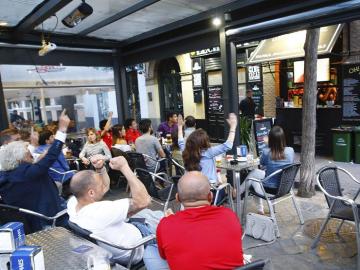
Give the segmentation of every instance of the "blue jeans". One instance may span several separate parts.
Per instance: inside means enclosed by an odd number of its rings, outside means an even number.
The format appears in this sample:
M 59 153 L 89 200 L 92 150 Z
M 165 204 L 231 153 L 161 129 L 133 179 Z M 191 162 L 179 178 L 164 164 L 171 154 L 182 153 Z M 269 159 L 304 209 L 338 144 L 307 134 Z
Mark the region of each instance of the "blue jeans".
M 143 258 L 143 260 L 147 270 L 168 270 L 169 268 L 167 261 L 161 258 L 158 251 L 158 247 L 156 243 L 149 243 L 145 248 Z M 148 209 L 144 209 L 133 216 L 139 218 L 145 218 L 147 224 L 142 224 L 137 226 L 142 233 L 142 234 L 147 235 L 147 230 L 152 234 L 156 234 L 157 225 L 160 220 L 163 216 L 163 213 L 159 211 L 152 211 Z

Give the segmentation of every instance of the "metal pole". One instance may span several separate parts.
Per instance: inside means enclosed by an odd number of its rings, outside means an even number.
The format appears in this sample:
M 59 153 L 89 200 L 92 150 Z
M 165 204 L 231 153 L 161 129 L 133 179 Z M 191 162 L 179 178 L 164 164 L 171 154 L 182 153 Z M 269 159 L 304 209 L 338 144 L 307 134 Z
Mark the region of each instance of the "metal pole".
M 114 80 L 115 88 L 117 105 L 118 115 L 118 121 L 124 123 L 125 119 L 129 117 L 128 98 L 128 92 L 126 80 L 126 70 L 124 65 L 123 64 L 122 57 L 119 50 L 118 50 L 116 54 L 113 56 L 114 62 L 113 60 Z
M 7 110 L 6 107 L 5 99 L 2 82 L 1 79 L 1 73 L 0 75 L 0 130 L 3 130 L 8 128 L 9 127 L 9 123 Z
M 224 110 L 224 114 L 225 120 L 228 116 L 228 114 L 232 112 L 238 115 L 239 110 L 238 106 L 239 102 L 238 89 L 237 66 L 236 47 L 235 43 L 231 41 L 227 41 L 227 39 L 224 28 L 221 28 L 219 32 L 220 44 L 221 59 L 222 71 L 223 93 Z M 236 153 L 236 146 L 240 144 L 239 139 L 239 130 L 237 130 L 234 142 L 233 153 Z M 225 137 L 227 136 L 228 128 L 226 125 Z

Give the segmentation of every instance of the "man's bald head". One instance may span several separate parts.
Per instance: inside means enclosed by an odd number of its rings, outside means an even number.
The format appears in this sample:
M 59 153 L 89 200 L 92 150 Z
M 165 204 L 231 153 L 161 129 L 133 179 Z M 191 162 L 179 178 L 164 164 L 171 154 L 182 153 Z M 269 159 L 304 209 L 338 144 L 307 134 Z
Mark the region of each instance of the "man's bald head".
M 190 171 L 185 174 L 180 179 L 177 187 L 178 189 L 178 195 L 179 199 L 183 204 L 190 203 L 194 203 L 200 201 L 206 201 L 211 200 L 211 194 L 209 198 L 210 190 L 210 185 L 207 177 L 198 171 Z
M 96 177 L 95 179 L 96 172 L 91 170 L 84 170 L 77 173 L 72 177 L 70 185 L 70 189 L 74 196 L 78 199 L 84 196 L 90 188 L 91 188 L 95 185 Z

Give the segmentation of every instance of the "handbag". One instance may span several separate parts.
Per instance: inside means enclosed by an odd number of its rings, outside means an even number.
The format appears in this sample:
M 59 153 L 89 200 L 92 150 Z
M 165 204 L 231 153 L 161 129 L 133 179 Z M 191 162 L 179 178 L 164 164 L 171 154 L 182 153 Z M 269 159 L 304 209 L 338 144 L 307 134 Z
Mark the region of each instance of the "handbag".
M 246 219 L 246 223 L 245 234 L 252 237 L 256 239 L 259 239 L 268 242 L 270 242 L 276 239 L 275 232 L 275 223 L 273 218 L 266 216 L 253 213 L 248 213 Z

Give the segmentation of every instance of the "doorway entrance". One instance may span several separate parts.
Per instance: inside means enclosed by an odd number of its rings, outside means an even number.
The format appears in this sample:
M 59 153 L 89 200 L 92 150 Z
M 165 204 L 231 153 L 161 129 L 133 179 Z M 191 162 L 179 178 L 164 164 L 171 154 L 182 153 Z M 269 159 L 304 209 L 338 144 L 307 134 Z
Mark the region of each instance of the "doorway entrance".
M 161 61 L 159 65 L 158 71 L 159 91 L 161 116 L 161 120 L 165 121 L 167 113 L 172 112 L 179 114 L 179 113 L 183 114 L 183 101 L 181 83 L 180 68 L 178 63 L 175 58 L 170 58 Z

